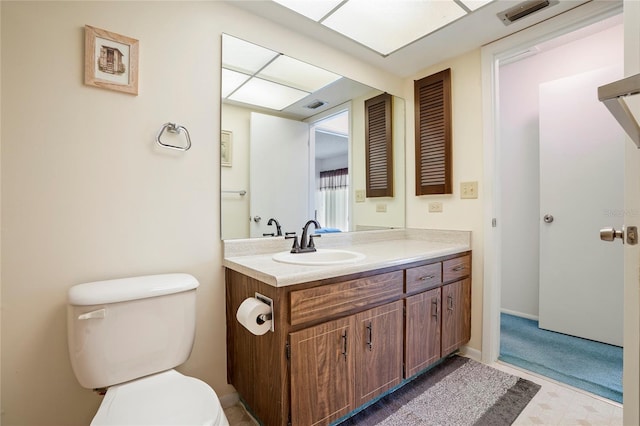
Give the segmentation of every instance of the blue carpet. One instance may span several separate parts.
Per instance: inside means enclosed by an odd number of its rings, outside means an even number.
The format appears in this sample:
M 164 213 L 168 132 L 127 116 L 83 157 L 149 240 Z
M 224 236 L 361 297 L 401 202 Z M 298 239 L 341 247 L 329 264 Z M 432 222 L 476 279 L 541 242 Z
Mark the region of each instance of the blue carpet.
M 541 329 L 536 321 L 502 313 L 501 317 L 500 360 L 612 400 L 622 403 L 622 347 L 615 346 Z

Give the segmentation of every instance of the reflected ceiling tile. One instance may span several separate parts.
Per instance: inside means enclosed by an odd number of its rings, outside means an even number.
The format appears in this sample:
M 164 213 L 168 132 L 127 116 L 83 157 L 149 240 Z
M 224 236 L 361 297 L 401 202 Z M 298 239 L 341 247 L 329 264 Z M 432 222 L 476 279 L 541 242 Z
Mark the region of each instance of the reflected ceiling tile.
M 310 92 L 314 92 L 341 78 L 341 76 L 301 61 L 282 55 L 281 55 L 258 74 L 258 76 L 293 87 L 301 89 Z
M 257 72 L 277 56 L 280 55 L 278 53 L 246 41 L 225 34 L 223 38 L 222 59 L 223 68 L 224 67 L 251 74 Z
M 226 98 L 230 94 L 237 88 L 251 77 L 245 74 L 222 68 L 222 77 L 221 94 L 222 98 Z
M 342 2 L 342 0 L 321 0 L 323 1 L 315 0 L 273 0 L 276 2 L 288 8 L 313 20 L 318 21 Z
M 281 110 L 290 105 L 309 95 L 309 93 L 261 79 L 257 78 L 253 78 L 227 98 L 231 100 L 250 104 L 277 110 Z
M 426 0 L 350 0 L 321 23 L 384 55 L 388 54 L 432 32 L 465 15 L 466 11 L 452 0 L 442 0 L 438 1 Z

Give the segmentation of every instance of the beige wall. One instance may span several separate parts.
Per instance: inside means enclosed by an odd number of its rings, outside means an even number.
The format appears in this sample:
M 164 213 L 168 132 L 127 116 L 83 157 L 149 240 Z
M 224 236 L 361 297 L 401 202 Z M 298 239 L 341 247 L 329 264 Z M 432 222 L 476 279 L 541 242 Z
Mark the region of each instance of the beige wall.
M 219 65 L 221 32 L 226 32 L 317 64 L 393 94 L 402 94 L 401 81 L 310 39 L 305 39 L 220 2 L 1 2 L 2 78 L 2 355 L 2 421 L 5 425 L 88 424 L 101 399 L 78 385 L 71 370 L 66 345 L 65 301 L 69 286 L 92 280 L 177 271 L 191 273 L 199 280 L 197 336 L 192 357 L 179 370 L 209 382 L 221 396 L 233 391 L 226 383 L 223 269 L 219 229 Z M 140 39 L 140 96 L 133 96 L 83 85 L 83 26 L 87 24 Z M 159 148 L 153 140 L 162 123 L 174 121 L 188 128 L 194 145 L 186 154 Z
M 481 58 L 479 49 L 426 69 L 406 80 L 404 98 L 409 100 L 407 104 L 407 145 L 406 149 L 407 205 L 407 227 L 420 228 L 472 230 L 472 336 L 468 346 L 479 351 L 481 347 L 483 287 L 483 184 L 482 106 L 481 91 Z M 453 157 L 453 194 L 442 196 L 415 196 L 415 140 L 413 90 L 413 81 L 440 71 L 451 67 L 452 85 Z M 460 199 L 460 182 L 477 181 L 479 197 L 475 199 Z M 441 201 L 443 205 L 443 213 L 428 213 L 428 203 L 432 201 Z

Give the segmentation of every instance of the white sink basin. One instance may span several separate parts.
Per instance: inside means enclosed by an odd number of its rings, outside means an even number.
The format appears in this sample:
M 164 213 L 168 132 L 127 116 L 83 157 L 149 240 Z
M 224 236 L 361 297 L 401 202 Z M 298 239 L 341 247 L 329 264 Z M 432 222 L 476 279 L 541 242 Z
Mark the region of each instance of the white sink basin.
M 365 255 L 361 253 L 346 250 L 330 249 L 317 249 L 317 252 L 301 253 L 280 252 L 273 255 L 273 260 L 278 262 L 291 264 L 316 266 L 325 265 L 334 265 L 354 263 L 358 262 L 364 259 Z

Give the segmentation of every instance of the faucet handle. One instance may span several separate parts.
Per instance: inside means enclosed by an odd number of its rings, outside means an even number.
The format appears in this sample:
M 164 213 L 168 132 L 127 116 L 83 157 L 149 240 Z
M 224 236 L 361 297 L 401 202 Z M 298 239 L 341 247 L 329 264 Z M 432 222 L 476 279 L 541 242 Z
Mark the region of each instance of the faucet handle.
M 297 234 L 296 236 L 294 232 L 293 235 L 288 235 L 291 233 L 287 233 L 287 234 L 285 237 L 285 239 L 294 239 L 293 244 L 290 252 L 293 253 L 297 253 L 300 251 L 300 247 L 298 241 Z
M 311 248 L 315 248 L 315 246 L 313 238 L 316 237 L 320 238 L 322 236 L 319 234 L 314 234 L 309 236 L 309 242 L 308 247 Z
M 287 236 L 291 236 L 291 235 L 295 236 L 296 234 L 296 232 L 294 231 L 292 232 L 285 232 L 285 239 Z
M 269 236 L 273 237 L 274 236 L 276 235 L 273 233 L 263 233 L 262 235 L 266 237 Z

